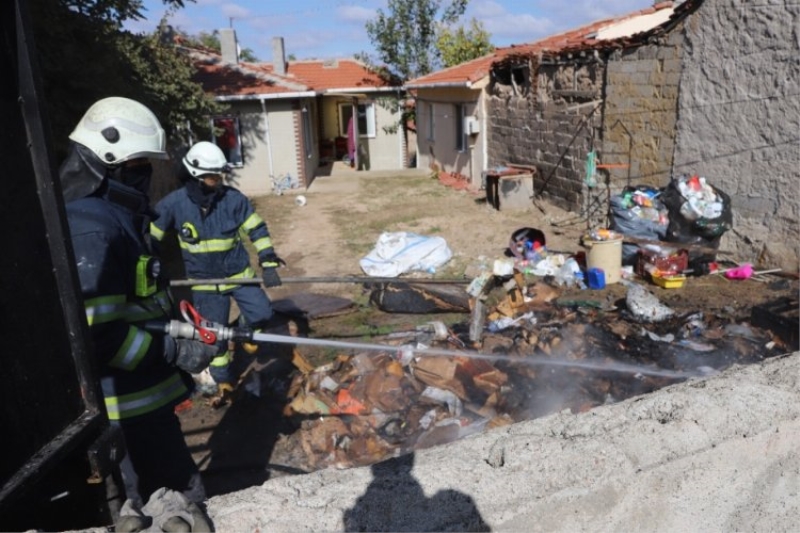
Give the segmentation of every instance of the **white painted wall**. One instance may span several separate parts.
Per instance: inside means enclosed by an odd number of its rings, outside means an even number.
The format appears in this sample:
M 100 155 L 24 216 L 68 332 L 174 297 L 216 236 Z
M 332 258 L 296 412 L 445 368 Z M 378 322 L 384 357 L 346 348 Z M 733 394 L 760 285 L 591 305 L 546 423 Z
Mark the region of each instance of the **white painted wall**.
M 231 184 L 247 195 L 253 196 L 272 193 L 272 182 L 270 176 L 270 161 L 272 165 L 272 173 L 277 177 L 289 173 L 294 177 L 298 177 L 297 158 L 297 149 L 295 139 L 294 112 L 291 101 L 277 100 L 265 100 L 267 114 L 266 118 L 260 102 L 230 102 L 232 114 L 239 116 L 244 158 L 244 166 L 234 169 L 233 180 Z
M 485 168 L 485 152 L 484 148 L 485 124 L 481 102 L 483 91 L 454 88 L 432 88 L 419 90 L 416 107 L 417 121 L 417 168 L 437 168 L 441 171 L 468 176 L 473 186 L 480 186 L 482 172 Z M 461 151 L 457 150 L 456 131 L 456 121 L 462 118 L 455 115 L 457 104 L 464 104 L 467 116 L 476 116 L 480 125 L 480 132 L 475 135 L 467 135 L 466 150 Z M 430 121 L 433 120 L 433 138 L 430 138 Z M 433 110 L 433 117 L 430 116 L 430 105 Z
M 376 102 L 374 106 L 375 111 L 376 133 L 374 138 L 361 139 L 366 146 L 369 156 L 369 170 L 393 170 L 403 168 L 402 130 L 398 127 L 394 128 L 395 132 L 391 133 L 384 132 L 384 127 L 390 127 L 399 126 L 400 114 L 392 111 Z

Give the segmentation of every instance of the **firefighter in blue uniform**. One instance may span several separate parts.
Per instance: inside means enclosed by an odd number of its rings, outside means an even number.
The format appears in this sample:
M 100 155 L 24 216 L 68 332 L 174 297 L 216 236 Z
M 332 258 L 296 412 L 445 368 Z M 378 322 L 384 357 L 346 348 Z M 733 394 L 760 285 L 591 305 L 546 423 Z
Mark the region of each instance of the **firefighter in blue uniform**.
M 190 373 L 202 371 L 218 352 L 217 347 L 190 340 L 178 340 L 146 331 L 143 322 L 149 320 L 164 321 L 172 318 L 171 301 L 158 280 L 159 261 L 151 254 L 147 233 L 151 213 L 147 196 L 152 168 L 148 159 L 166 159 L 164 131 L 154 114 L 141 103 L 126 98 L 110 97 L 98 101 L 90 107 L 70 136 L 70 151 L 59 170 L 72 244 L 106 409 L 111 423 L 120 427 L 126 444 L 126 453 L 120 466 L 125 494 L 131 504 L 141 506 L 155 490 L 163 487 L 183 493 L 192 502 L 201 503 L 206 497 L 198 469 L 185 442 L 174 408 L 189 397 L 193 382 Z
M 235 188 L 223 184 L 223 175 L 228 172 L 228 163 L 221 149 L 211 142 L 202 141 L 193 145 L 182 159 L 179 169 L 184 186 L 163 198 L 155 207 L 158 216 L 151 225 L 151 235 L 160 242 L 168 230 L 176 229 L 187 276 L 195 280 L 212 279 L 231 279 L 229 284 L 197 284 L 192 287 L 193 303 L 199 314 L 209 321 L 228 325 L 230 318 L 231 297 L 235 300 L 248 326 L 257 331 L 264 329 L 274 314 L 270 300 L 261 286 L 234 283 L 236 279 L 251 278 L 256 276 L 242 238 L 248 237 L 255 248 L 262 271 L 263 287 L 275 287 L 282 284 L 276 268 L 286 263 L 277 256 L 266 223 L 254 210 L 248 198 Z M 231 371 L 231 355 L 226 342 L 220 344 L 220 355 L 211 362 L 209 369 L 211 376 L 220 389 L 230 389 L 235 379 Z M 244 348 L 252 354 L 255 350 L 255 346 L 246 344 Z

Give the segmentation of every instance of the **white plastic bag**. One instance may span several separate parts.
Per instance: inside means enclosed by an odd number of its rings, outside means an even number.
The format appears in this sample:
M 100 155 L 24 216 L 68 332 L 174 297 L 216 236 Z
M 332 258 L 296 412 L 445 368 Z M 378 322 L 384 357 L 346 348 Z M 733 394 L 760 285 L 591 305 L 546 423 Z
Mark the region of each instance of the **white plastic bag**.
M 359 262 L 362 269 L 367 275 L 374 277 L 395 277 L 411 271 L 418 271 L 433 272 L 452 258 L 452 253 L 443 237 L 429 237 L 407 232 L 384 232 L 379 237 L 375 248 Z

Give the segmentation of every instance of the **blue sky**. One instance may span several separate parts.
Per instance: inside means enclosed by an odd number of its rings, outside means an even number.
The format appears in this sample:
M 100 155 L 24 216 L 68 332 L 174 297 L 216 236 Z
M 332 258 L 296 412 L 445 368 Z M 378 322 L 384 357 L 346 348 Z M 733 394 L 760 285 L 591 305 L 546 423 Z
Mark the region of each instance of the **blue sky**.
M 250 48 L 261 61 L 271 60 L 271 38 L 283 36 L 287 55 L 292 53 L 297 59 L 350 57 L 359 52 L 374 53 L 365 30 L 365 22 L 373 18 L 378 8 L 386 9 L 387 0 L 197 0 L 193 3 L 186 0 L 186 7 L 169 16 L 170 24 L 190 34 L 195 34 L 232 26 L 236 31 L 241 48 Z M 605 17 L 623 14 L 651 6 L 654 0 L 469 0 L 465 21 L 473 17 L 481 21 L 490 34 L 492 43 L 498 47 L 531 41 Z M 161 0 L 144 0 L 146 19 L 126 25 L 128 29 L 135 32 L 152 31 L 166 11 Z

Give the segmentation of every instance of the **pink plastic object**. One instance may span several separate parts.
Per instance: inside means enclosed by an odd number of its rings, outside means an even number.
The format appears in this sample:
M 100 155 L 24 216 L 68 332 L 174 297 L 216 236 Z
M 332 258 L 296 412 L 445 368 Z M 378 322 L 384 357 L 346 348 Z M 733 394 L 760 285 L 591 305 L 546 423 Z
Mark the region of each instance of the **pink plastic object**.
M 738 280 L 749 279 L 754 273 L 752 265 L 748 263 L 746 263 L 740 266 L 726 271 L 723 275 L 728 279 L 734 280 Z

